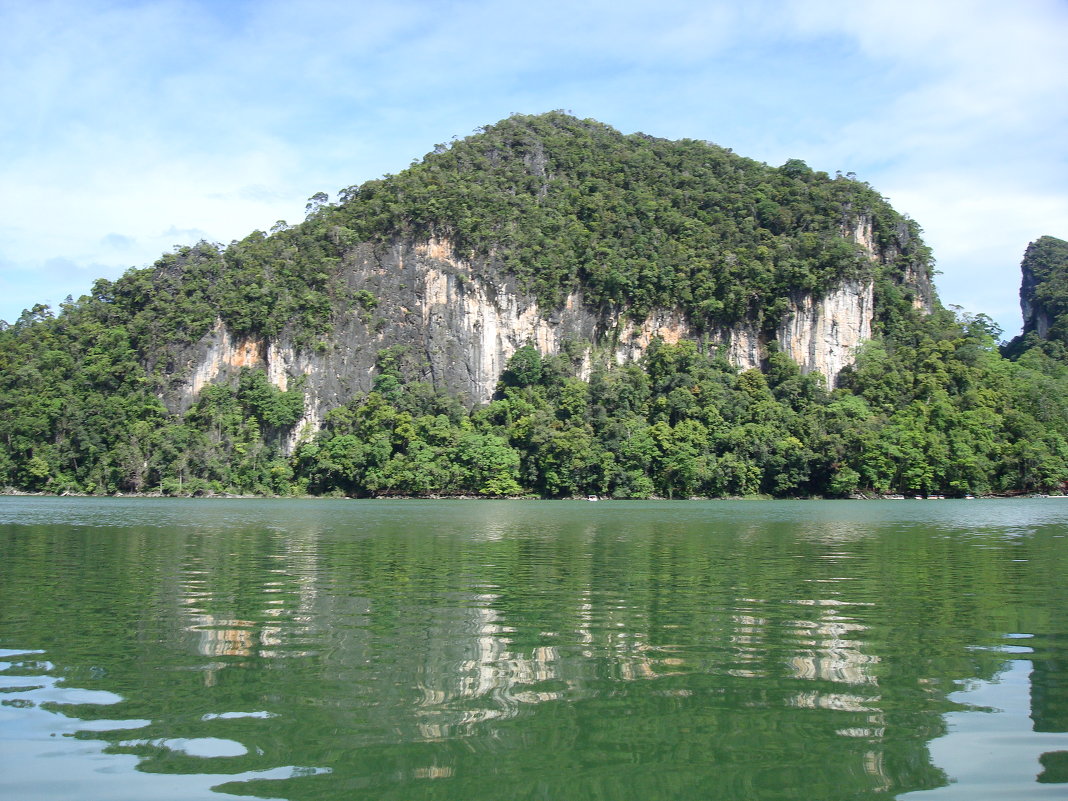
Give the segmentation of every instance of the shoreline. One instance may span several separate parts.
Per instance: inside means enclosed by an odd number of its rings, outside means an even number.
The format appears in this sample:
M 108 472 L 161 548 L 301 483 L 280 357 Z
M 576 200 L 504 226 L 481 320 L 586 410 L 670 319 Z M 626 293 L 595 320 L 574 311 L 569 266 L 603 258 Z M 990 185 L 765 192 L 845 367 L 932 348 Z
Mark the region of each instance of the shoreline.
M 282 499 L 303 500 L 451 500 L 463 501 L 530 500 L 615 501 L 619 502 L 640 501 L 762 501 L 846 500 L 861 501 L 898 500 L 952 500 L 1041 499 L 1045 498 L 1068 499 L 1068 494 L 1055 494 L 1023 491 L 962 496 L 858 493 L 842 498 L 829 498 L 817 496 L 775 497 L 765 495 L 669 498 L 661 496 L 642 498 L 625 498 L 576 496 L 561 498 L 545 498 L 533 495 L 496 496 L 469 494 L 429 494 L 421 495 L 387 494 L 362 497 L 342 495 L 277 495 L 230 493 L 166 494 L 159 492 L 97 494 L 76 492 L 53 493 L 42 491 L 27 491 L 5 486 L 0 491 L 0 497 L 99 498 L 170 499 L 195 500 L 278 500 Z

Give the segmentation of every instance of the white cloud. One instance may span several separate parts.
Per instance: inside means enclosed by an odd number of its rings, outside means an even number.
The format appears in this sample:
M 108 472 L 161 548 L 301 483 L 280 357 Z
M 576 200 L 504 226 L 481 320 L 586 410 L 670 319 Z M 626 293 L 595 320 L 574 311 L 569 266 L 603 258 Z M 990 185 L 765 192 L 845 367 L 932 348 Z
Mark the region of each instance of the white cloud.
M 1038 1 L 1008 4 L 983 0 L 942 2 L 859 3 L 831 1 L 794 3 L 794 22 L 807 36 L 849 36 L 865 56 L 900 77 L 900 86 L 877 107 L 846 121 L 837 135 L 825 139 L 814 150 L 821 163 L 844 157 L 848 165 L 922 225 L 942 272 L 937 281 L 943 300 L 996 318 L 1009 336 L 1019 330 L 1019 263 L 1027 243 L 1045 234 L 1066 237 L 1068 202 L 1064 131 L 1068 118 L 1068 54 L 1062 46 L 1068 29 L 1068 5 Z

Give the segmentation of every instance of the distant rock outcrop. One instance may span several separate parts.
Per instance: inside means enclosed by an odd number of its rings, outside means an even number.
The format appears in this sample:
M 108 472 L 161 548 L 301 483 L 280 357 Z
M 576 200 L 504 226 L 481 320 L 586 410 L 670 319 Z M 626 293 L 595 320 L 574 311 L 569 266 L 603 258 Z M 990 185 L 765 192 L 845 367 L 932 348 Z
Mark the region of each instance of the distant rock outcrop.
M 1058 338 L 1065 338 L 1067 321 L 1063 319 L 1068 311 L 1068 242 L 1049 236 L 1044 236 L 1029 244 L 1021 264 L 1022 278 L 1020 296 L 1025 336 L 1032 331 L 1042 339 L 1050 339 L 1052 334 Z
M 1039 348 L 1054 358 L 1062 360 L 1068 357 L 1068 242 L 1051 236 L 1043 236 L 1028 245 L 1021 263 L 1020 301 L 1023 320 L 1023 329 L 1021 334 L 1002 346 L 1002 354 L 1014 360 L 1033 348 Z

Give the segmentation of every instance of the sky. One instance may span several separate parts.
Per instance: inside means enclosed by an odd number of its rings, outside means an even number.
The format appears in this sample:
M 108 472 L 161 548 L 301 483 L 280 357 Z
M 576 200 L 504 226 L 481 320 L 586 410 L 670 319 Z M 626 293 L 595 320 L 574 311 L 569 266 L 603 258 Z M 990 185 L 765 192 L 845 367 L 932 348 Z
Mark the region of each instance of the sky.
M 401 171 L 435 147 L 518 112 L 530 115 L 559 108 L 628 133 L 707 140 L 773 166 L 795 157 L 829 174 L 854 172 L 921 225 L 936 260 L 936 284 L 943 303 L 992 317 L 1010 338 L 1020 331 L 1019 264 L 1028 243 L 1043 235 L 1068 237 L 1068 0 L 657 0 L 540 0 L 159 0 L 0 0 L 0 318 L 10 322 L 36 303 L 58 304 L 88 292 L 94 281 L 148 265 L 177 246 L 203 240 L 227 243 L 280 221 L 300 222 L 309 197 Z

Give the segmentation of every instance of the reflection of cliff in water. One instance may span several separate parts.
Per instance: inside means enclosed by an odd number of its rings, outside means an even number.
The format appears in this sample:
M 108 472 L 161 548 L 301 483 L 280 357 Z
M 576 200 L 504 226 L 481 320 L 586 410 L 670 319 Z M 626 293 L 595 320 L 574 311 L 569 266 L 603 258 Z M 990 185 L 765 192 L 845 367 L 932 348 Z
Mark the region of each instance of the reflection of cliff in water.
M 456 796 L 489 799 L 491 783 L 465 780 L 488 770 L 511 787 L 537 776 L 550 797 L 683 798 L 716 792 L 723 799 L 761 798 L 786 785 L 806 788 L 808 797 L 849 798 L 935 787 L 947 780 L 929 759 L 927 743 L 945 732 L 943 715 L 959 679 L 995 677 L 1001 658 L 971 649 L 999 631 L 1021 630 L 1014 593 L 1021 568 L 998 554 L 1004 543 L 956 549 L 950 537 L 898 532 L 892 537 L 837 523 L 823 537 L 812 523 L 797 537 L 784 522 L 737 524 L 725 516 L 698 529 L 608 504 L 590 504 L 561 518 L 505 504 L 411 505 L 431 510 L 432 525 L 415 525 L 388 504 L 353 505 L 372 522 L 317 526 L 294 519 L 251 522 L 235 529 L 81 540 L 19 530 L 20 542 L 8 541 L 0 633 L 15 630 L 14 597 L 48 585 L 50 602 L 37 604 L 18 630 L 21 643 L 43 644 L 60 675 L 89 680 L 88 665 L 101 667 L 92 682 L 124 697 L 111 714 L 150 721 L 142 735 L 100 734 L 119 752 L 139 755 L 142 771 L 195 772 L 203 764 L 152 745 L 211 738 L 241 743 L 247 752 L 231 759 L 233 770 L 258 771 L 289 764 L 328 767 L 333 773 L 244 788 L 278 797 L 304 797 L 303 782 L 329 783 L 339 793 L 401 797 L 400 781 L 456 781 Z M 1047 638 L 1044 659 L 1037 639 L 1031 694 L 1035 728 L 1065 724 L 1063 639 Z M 46 582 L 59 563 L 68 571 L 62 585 Z M 1051 754 L 1049 776 L 1060 769 Z
M 255 531 L 247 534 L 251 540 L 245 552 L 218 553 L 216 538 L 209 536 L 193 536 L 187 543 L 177 591 L 178 608 L 186 619 L 184 628 L 196 636 L 196 652 L 213 660 L 203 666 L 205 685 L 214 685 L 219 670 L 229 666 L 249 667 L 248 659 L 273 659 L 305 656 L 318 591 L 316 531 L 306 531 L 283 537 L 276 534 L 264 538 Z
M 719 766 L 713 772 L 739 782 L 752 764 L 735 756 L 750 746 L 771 761 L 789 758 L 808 786 L 856 786 L 857 776 L 867 776 L 866 789 L 874 791 L 936 786 L 945 779 L 926 759 L 925 742 L 944 731 L 938 709 L 946 704 L 937 683 L 921 681 L 903 686 L 880 678 L 881 659 L 864 637 L 869 628 L 856 613 L 870 614 L 870 603 L 804 599 L 777 602 L 744 597 L 709 609 L 715 595 L 670 589 L 670 611 L 653 586 L 635 587 L 635 575 L 616 584 L 611 575 L 623 566 L 610 557 L 600 567 L 595 561 L 620 545 L 614 536 L 587 532 L 568 556 L 570 572 L 580 579 L 548 601 L 538 589 L 537 577 L 547 563 L 537 543 L 501 545 L 522 553 L 524 561 L 508 563 L 514 581 L 486 581 L 488 591 L 465 597 L 463 606 L 429 609 L 421 639 L 426 643 L 413 678 L 421 693 L 416 703 L 419 737 L 434 741 L 460 737 L 476 743 L 491 733 L 496 742 L 527 739 L 524 730 L 538 729 L 540 714 L 555 722 L 554 737 L 567 742 L 596 736 L 634 748 L 656 741 L 657 731 L 632 731 L 625 720 L 595 715 L 600 705 L 622 697 L 640 719 L 663 717 L 672 726 L 703 733 L 685 746 L 697 761 Z M 907 696 L 924 696 L 933 711 L 902 716 Z M 835 755 L 823 763 L 797 765 L 798 756 L 816 747 Z

